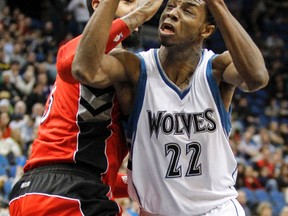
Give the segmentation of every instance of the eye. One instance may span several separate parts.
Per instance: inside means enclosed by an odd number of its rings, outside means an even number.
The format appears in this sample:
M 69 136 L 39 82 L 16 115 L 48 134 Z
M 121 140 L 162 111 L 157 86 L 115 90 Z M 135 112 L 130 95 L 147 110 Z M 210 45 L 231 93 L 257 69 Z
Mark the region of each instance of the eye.
M 192 16 L 196 15 L 197 12 L 196 12 L 194 7 L 184 7 L 183 10 L 184 13 L 188 15 L 192 15 Z
M 184 12 L 188 14 L 192 14 L 191 15 L 194 13 L 190 10 L 188 9 L 185 9 Z
M 175 8 L 175 5 L 171 4 L 167 4 L 166 8 L 168 9 L 172 9 Z
M 128 4 L 130 4 L 134 3 L 134 0 L 121 0 Z

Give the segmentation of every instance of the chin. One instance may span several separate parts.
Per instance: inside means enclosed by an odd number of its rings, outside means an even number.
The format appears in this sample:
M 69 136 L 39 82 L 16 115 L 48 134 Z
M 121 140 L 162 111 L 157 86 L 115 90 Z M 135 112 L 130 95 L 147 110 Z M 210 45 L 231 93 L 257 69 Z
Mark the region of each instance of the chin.
M 170 40 L 165 39 L 161 38 L 163 39 L 160 38 L 160 44 L 163 46 L 168 47 L 172 47 L 174 44 L 170 42 L 168 41 Z

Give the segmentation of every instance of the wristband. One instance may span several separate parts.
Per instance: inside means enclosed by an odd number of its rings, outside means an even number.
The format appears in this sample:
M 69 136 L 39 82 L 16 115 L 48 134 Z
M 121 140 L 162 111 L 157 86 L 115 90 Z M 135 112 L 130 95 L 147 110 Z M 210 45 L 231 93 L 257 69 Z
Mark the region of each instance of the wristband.
M 110 31 L 109 38 L 107 44 L 105 53 L 107 53 L 109 52 L 125 39 L 130 33 L 128 26 L 126 24 L 122 19 L 118 18 L 112 22 L 111 30 Z

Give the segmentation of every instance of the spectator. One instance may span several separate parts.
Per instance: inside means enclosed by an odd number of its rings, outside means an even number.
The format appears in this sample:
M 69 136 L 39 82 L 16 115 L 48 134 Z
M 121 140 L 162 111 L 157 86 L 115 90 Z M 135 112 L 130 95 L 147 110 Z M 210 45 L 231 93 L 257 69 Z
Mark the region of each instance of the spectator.
M 265 45 L 266 45 L 268 49 L 274 50 L 282 48 L 284 46 L 284 42 L 283 39 L 276 33 L 274 32 L 266 38 Z
M 260 184 L 264 186 L 264 188 L 268 191 L 274 190 L 278 190 L 278 186 L 277 182 L 274 178 L 269 175 L 269 169 L 266 167 L 261 167 L 259 171 L 259 180 Z
M 20 68 L 23 67 L 26 61 L 25 60 L 23 50 L 24 52 L 24 46 L 25 46 L 21 41 L 17 41 L 14 43 L 14 47 L 13 52 L 10 57 L 10 58 L 12 62 L 15 61 L 19 62 L 20 66 Z
M 31 115 L 35 122 L 34 121 L 34 126 L 37 127 L 40 125 L 42 118 L 43 113 L 45 108 L 43 104 L 44 103 L 37 102 L 39 103 L 34 103 L 32 108 L 32 112 Z
M 267 175 L 270 179 L 271 178 L 274 176 L 274 169 L 275 167 L 273 162 L 273 158 L 272 156 L 274 152 L 271 152 L 269 146 L 265 145 L 260 149 L 260 158 L 258 158 L 255 162 L 255 168 L 259 171 L 264 167 L 268 169 L 263 171 L 266 172 L 267 170 Z
M 248 165 L 246 167 L 245 165 L 244 178 L 244 186 L 252 190 L 258 189 L 262 189 L 264 188 L 259 179 L 259 174 L 254 170 L 252 166 Z
M 46 61 L 42 63 L 45 65 L 45 66 L 48 73 L 48 80 L 51 82 L 49 83 L 54 83 L 54 82 L 56 78 L 57 71 L 56 70 L 55 58 L 55 54 L 51 52 L 48 52 L 47 56 L 46 57 Z
M 10 68 L 9 59 L 8 54 L 7 56 L 3 50 L 3 47 L 0 46 L 0 72 L 5 71 L 3 70 L 8 70 Z M 0 25 L 1 27 L 1 22 Z
M 278 187 L 278 190 L 286 194 L 288 191 L 288 167 L 287 163 L 283 163 L 281 167 L 280 172 L 276 179 Z
M 33 89 L 32 93 L 27 96 L 26 101 L 28 115 L 32 113 L 32 108 L 34 104 L 38 103 L 45 104 L 47 98 L 45 93 L 44 90 L 45 86 L 42 86 L 44 85 L 40 83 L 36 83 L 33 87 Z
M 77 34 L 83 33 L 82 32 L 83 30 L 90 17 L 89 16 L 88 10 L 87 8 L 86 1 L 84 0 L 71 0 L 66 9 L 68 12 L 72 13 L 73 16 L 76 21 L 77 25 Z
M 21 95 L 19 91 L 18 91 L 13 83 L 11 83 L 11 75 L 12 77 L 11 71 L 4 71 L 2 74 L 2 82 L 0 86 L 0 99 L 9 99 L 12 103 L 20 99 L 21 97 Z
M 281 211 L 279 216 L 288 216 L 288 206 L 284 206 L 286 207 L 283 207 Z
M 7 138 L 11 137 L 12 133 L 12 131 L 10 127 L 9 126 L 10 120 L 10 116 L 8 112 L 1 112 L 0 115 L 0 129 L 2 132 L 2 134 L 3 138 Z
M 244 157 L 247 161 L 251 161 L 252 159 L 253 158 L 258 156 L 260 148 L 261 148 L 261 144 L 254 141 L 253 138 L 254 135 L 256 130 L 254 126 L 249 126 L 251 127 L 247 127 L 241 138 L 241 140 L 239 146 L 239 150 Z
M 5 99 L 1 99 L 0 102 L 0 113 L 7 112 L 9 115 L 11 112 L 11 107 L 12 107 L 9 100 L 4 98 Z
M 0 154 L 7 156 L 10 152 L 12 152 L 14 156 L 18 156 L 22 155 L 22 150 L 17 142 L 10 137 L 5 138 L 3 135 L 3 133 L 0 129 Z
M 259 205 L 258 205 L 256 210 L 257 216 L 272 216 L 272 207 L 270 203 L 268 202 L 260 202 Z
M 269 151 L 273 152 L 275 151 L 275 147 L 272 145 L 271 140 L 271 139 L 268 129 L 264 127 L 261 127 L 258 132 L 259 133 L 254 134 L 252 138 L 254 142 L 256 142 L 259 147 L 260 145 L 262 149 L 263 146 L 267 146 L 269 149 Z M 257 161 L 257 158 L 256 159 Z
M 15 77 L 15 85 L 16 89 L 24 95 L 28 95 L 32 92 L 33 86 L 34 86 L 36 81 L 35 78 L 35 69 L 33 65 L 29 65 L 24 72 L 23 76 L 22 76 L 18 74 Z
M 288 120 L 282 120 L 279 127 L 280 133 L 283 138 L 285 141 L 285 143 L 283 147 L 284 149 L 287 148 L 288 144 L 287 145 L 288 141 Z

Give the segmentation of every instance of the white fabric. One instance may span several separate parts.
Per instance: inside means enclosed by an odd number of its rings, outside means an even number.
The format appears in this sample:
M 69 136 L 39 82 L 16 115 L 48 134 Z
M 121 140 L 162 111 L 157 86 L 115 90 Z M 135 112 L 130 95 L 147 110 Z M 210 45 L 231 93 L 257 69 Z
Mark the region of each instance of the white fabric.
M 131 156 L 133 172 L 128 171 L 128 182 L 130 195 L 146 212 L 158 215 L 173 216 L 177 215 L 188 216 L 203 214 L 237 196 L 237 193 L 233 186 L 237 175 L 236 169 L 237 165 L 227 137 L 229 126 L 229 113 L 223 110 L 223 103 L 216 104 L 215 97 L 219 99 L 220 95 L 216 84 L 211 87 L 206 77 L 212 75 L 211 68 L 208 62 L 214 54 L 212 51 L 203 50 L 203 56 L 190 80 L 190 85 L 182 91 L 177 86 L 173 84 L 165 74 L 158 59 L 158 55 L 153 49 L 147 52 L 140 53 L 145 61 L 144 69 L 144 77 L 141 73 L 138 91 L 136 97 L 136 104 L 128 124 L 128 139 L 132 140 Z M 216 91 L 214 98 L 211 91 Z M 177 67 L 174 72 L 177 73 Z M 147 81 L 145 76 L 147 72 Z

